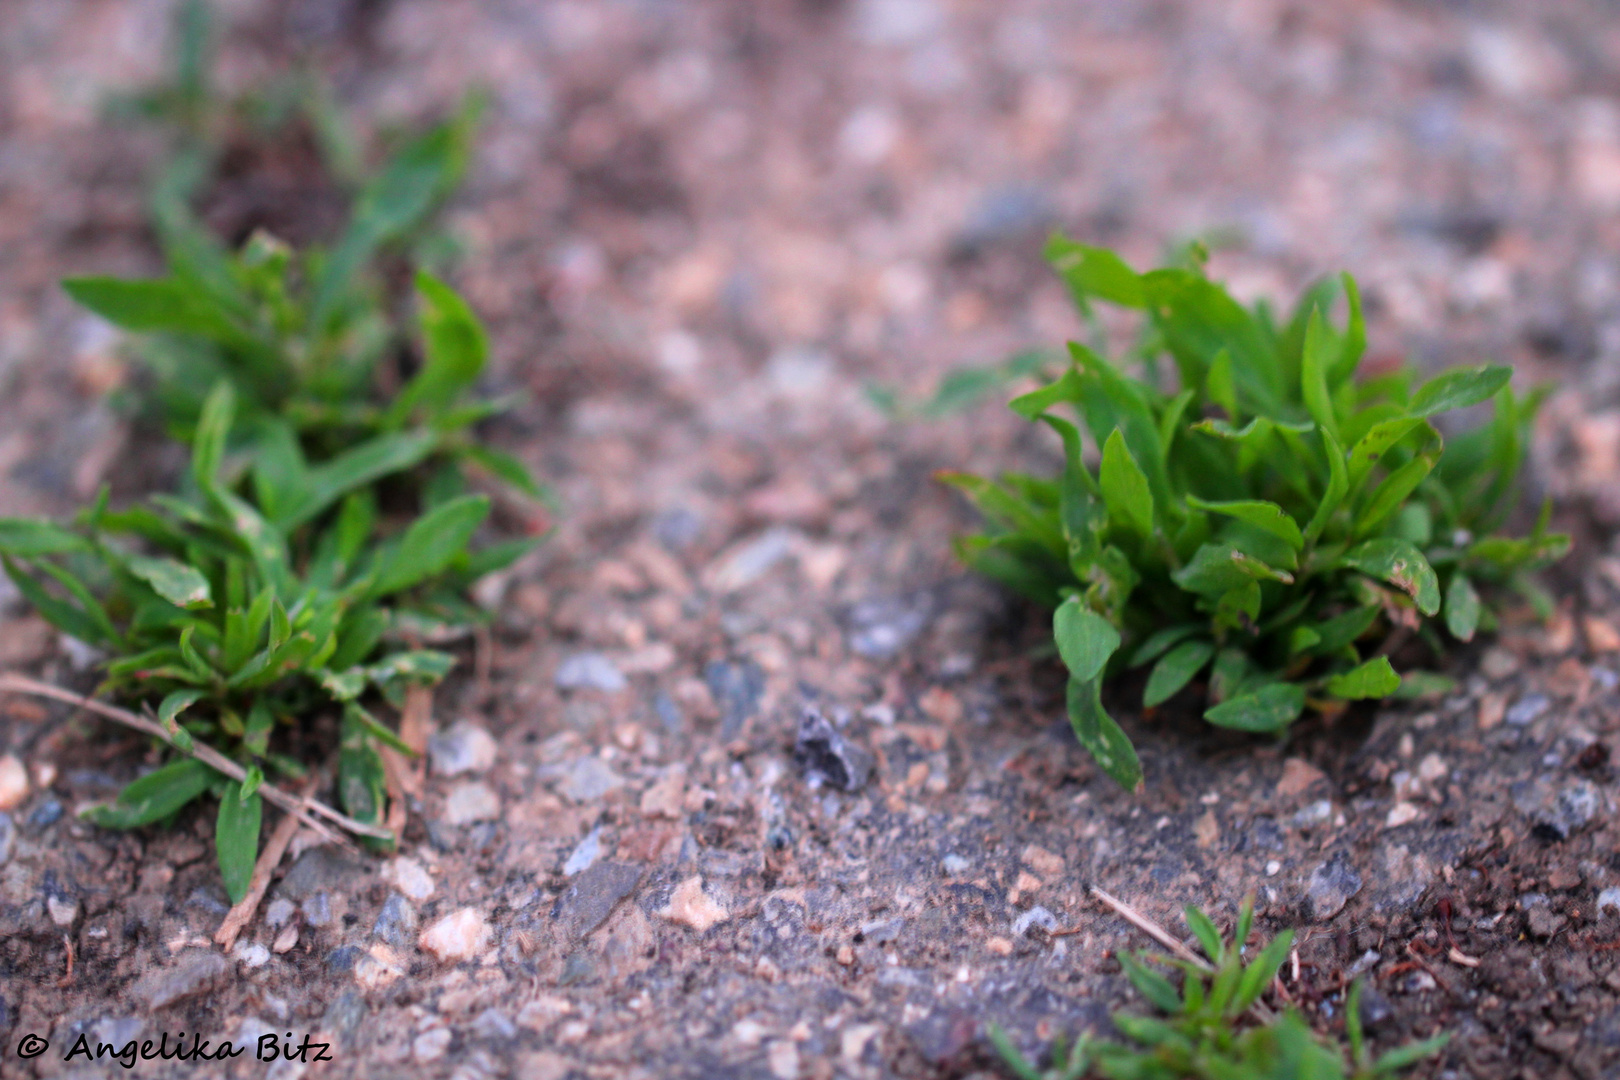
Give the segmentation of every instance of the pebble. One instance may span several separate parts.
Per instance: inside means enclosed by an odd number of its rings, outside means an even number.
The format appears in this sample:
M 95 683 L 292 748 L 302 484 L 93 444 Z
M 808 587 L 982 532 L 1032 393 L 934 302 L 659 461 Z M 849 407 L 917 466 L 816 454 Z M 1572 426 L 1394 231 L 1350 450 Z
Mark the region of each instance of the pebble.
M 433 772 L 437 775 L 448 777 L 469 773 L 480 774 L 488 771 L 495 763 L 498 751 L 496 740 L 482 727 L 467 721 L 461 721 L 430 738 L 428 747 Z
M 497 1009 L 490 1008 L 483 1011 L 472 1023 L 472 1033 L 481 1039 L 508 1041 L 516 1037 L 517 1029 L 511 1018 Z
M 22 804 L 28 796 L 30 785 L 26 769 L 21 761 L 13 755 L 8 754 L 0 757 L 0 811 L 10 811 Z
M 572 655 L 559 665 L 554 676 L 554 684 L 560 690 L 576 690 L 589 689 L 609 693 L 615 693 L 626 689 L 627 680 L 607 656 L 596 652 L 586 652 Z
M 374 924 L 372 934 L 395 948 L 406 948 L 417 933 L 417 914 L 404 895 L 396 892 L 390 894 L 384 903 Z
M 1333 806 L 1331 801 L 1324 799 L 1309 804 L 1292 816 L 1291 823 L 1295 828 L 1308 829 L 1326 823 L 1333 817 Z
M 226 978 L 230 971 L 230 964 L 222 954 L 208 949 L 194 949 L 183 952 L 173 966 L 149 971 L 138 979 L 131 990 L 131 996 L 151 1011 L 162 1009 L 182 1000 L 199 995 L 213 988 Z
M 1012 928 L 1015 935 L 1026 936 L 1032 928 L 1038 927 L 1050 933 L 1058 929 L 1059 923 L 1055 916 L 1043 906 L 1037 905 L 1021 913 L 1013 922 Z
M 448 1027 L 438 1026 L 429 1029 L 416 1037 L 412 1044 L 413 1056 L 418 1063 L 427 1063 L 438 1060 L 448 1051 L 452 1038 L 452 1032 Z
M 853 606 L 847 616 L 847 640 L 852 651 L 867 659 L 887 659 L 897 654 L 926 628 L 934 612 L 933 594 L 925 591 L 902 597 L 889 597 L 864 600 Z
M 865 785 L 872 769 L 873 759 L 870 752 L 846 739 L 816 708 L 807 706 L 802 716 L 795 743 L 794 758 L 801 768 L 808 786 L 814 791 L 824 784 L 850 792 L 856 791 Z
M 560 793 L 570 800 L 579 803 L 594 801 L 623 786 L 625 782 L 613 769 L 595 755 L 582 757 L 570 771 L 560 787 Z
M 295 915 L 297 908 L 292 902 L 285 898 L 277 898 L 267 906 L 264 916 L 264 922 L 267 927 L 273 929 L 278 929 L 287 924 Z
M 1513 785 L 1510 791 L 1515 807 L 1531 820 L 1536 832 L 1547 839 L 1562 841 L 1594 819 L 1601 808 L 1601 794 L 1591 782 L 1581 779 L 1565 782 L 1553 775 L 1545 775 L 1532 781 L 1523 781 Z
M 669 768 L 663 776 L 643 793 L 639 806 L 640 812 L 647 817 L 661 817 L 678 820 L 683 814 L 687 780 L 686 765 L 677 763 Z
M 656 913 L 669 921 L 688 926 L 701 933 L 730 918 L 729 912 L 704 891 L 702 876 L 695 875 L 679 883 L 671 894 L 668 904 Z
M 1312 871 L 1307 888 L 1307 902 L 1311 917 L 1314 921 L 1323 921 L 1336 915 L 1362 887 L 1363 881 L 1344 855 L 1335 855 Z
M 490 929 L 484 917 L 475 909 L 468 907 L 458 910 L 440 919 L 421 934 L 418 940 L 419 947 L 435 956 L 440 962 L 459 962 L 478 954 L 486 945 Z
M 602 924 L 622 900 L 633 892 L 641 880 L 642 872 L 640 868 L 629 863 L 606 861 L 597 863 L 577 876 L 573 884 L 558 900 L 552 911 L 552 917 L 563 937 L 570 941 L 582 938 Z
M 601 845 L 602 825 L 596 825 L 584 840 L 579 843 L 564 864 L 562 872 L 566 877 L 573 877 L 587 869 L 596 862 L 601 853 Z
M 38 806 L 28 818 L 29 825 L 37 829 L 42 829 L 54 824 L 63 817 L 64 811 L 62 803 L 58 800 L 53 798 L 45 801 Z
M 1486 650 L 1481 659 L 1481 670 L 1487 679 L 1494 681 L 1501 681 L 1513 675 L 1519 668 L 1519 660 L 1514 654 L 1498 646 L 1492 646 Z
M 721 712 L 720 738 L 723 743 L 737 737 L 745 723 L 757 712 L 765 687 L 764 671 L 752 661 L 713 661 L 704 668 L 704 681 Z
M 267 947 L 257 942 L 240 941 L 231 954 L 234 959 L 252 970 L 261 967 L 269 961 L 271 954 Z
M 755 583 L 793 552 L 800 534 L 797 530 L 784 526 L 774 526 L 758 536 L 742 541 L 723 552 L 705 572 L 706 583 L 714 592 L 722 594 L 738 592 Z
M 1602 890 L 1598 895 L 1596 903 L 1596 909 L 1599 916 L 1603 916 L 1605 912 L 1612 912 L 1620 916 L 1620 887 L 1610 887 Z
M 307 849 L 298 856 L 277 887 L 277 894 L 297 902 L 320 892 L 347 892 L 353 888 L 356 879 L 367 875 L 367 869 L 361 863 L 323 845 Z
M 1550 706 L 1550 699 L 1545 694 L 1530 694 L 1516 701 L 1506 712 L 1505 719 L 1508 724 L 1516 726 L 1527 725 L 1542 715 Z
M 333 920 L 329 893 L 319 892 L 305 899 L 301 905 L 301 910 L 305 922 L 310 926 L 319 928 L 330 924 Z
M 948 854 L 942 858 L 942 868 L 947 875 L 956 876 L 964 874 L 971 868 L 972 864 L 970 860 L 957 854 Z
M 432 877 L 419 861 L 410 857 L 402 856 L 394 859 L 385 868 L 383 874 L 384 880 L 390 882 L 408 899 L 419 902 L 429 899 L 435 891 L 435 885 Z
M 502 806 L 499 796 L 485 783 L 474 781 L 467 781 L 459 784 L 451 790 L 445 802 L 444 819 L 448 824 L 457 826 L 500 819 Z

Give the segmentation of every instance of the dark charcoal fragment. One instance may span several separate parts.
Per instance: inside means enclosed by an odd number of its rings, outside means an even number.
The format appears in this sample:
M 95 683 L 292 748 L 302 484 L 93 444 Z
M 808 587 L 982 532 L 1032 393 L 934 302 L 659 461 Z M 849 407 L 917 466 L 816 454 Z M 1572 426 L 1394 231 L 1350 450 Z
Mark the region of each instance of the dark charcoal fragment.
M 859 790 L 866 782 L 874 765 L 871 753 L 847 740 L 815 707 L 807 706 L 800 723 L 794 749 L 794 758 L 804 771 L 806 782 L 813 788 L 826 784 L 848 792 Z

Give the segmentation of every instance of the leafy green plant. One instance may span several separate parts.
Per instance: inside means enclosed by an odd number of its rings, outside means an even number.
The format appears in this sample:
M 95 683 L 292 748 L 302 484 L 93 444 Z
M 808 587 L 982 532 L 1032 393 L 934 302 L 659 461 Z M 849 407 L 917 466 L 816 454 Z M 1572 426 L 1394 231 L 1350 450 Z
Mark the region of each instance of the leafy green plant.
M 1044 1072 L 1024 1057 L 1001 1029 L 992 1027 L 989 1037 L 1018 1080 L 1077 1080 L 1094 1074 L 1112 1080 L 1390 1080 L 1412 1064 L 1439 1051 L 1450 1038 L 1446 1033 L 1372 1057 L 1364 1038 L 1359 1015 L 1360 982 L 1354 983 L 1346 997 L 1345 1011 L 1350 1063 L 1347 1070 L 1343 1048 L 1319 1041 L 1302 1015 L 1291 1006 L 1278 1015 L 1266 1010 L 1260 1023 L 1245 1020 L 1252 1010 L 1263 1009 L 1261 998 L 1290 952 L 1293 932 L 1285 931 L 1246 962 L 1243 948 L 1252 924 L 1252 903 L 1243 902 L 1232 943 L 1224 942 L 1210 917 L 1194 906 L 1185 908 L 1185 919 L 1209 959 L 1206 964 L 1190 951 L 1186 957 L 1118 953 L 1126 977 L 1165 1018 L 1115 1013 L 1114 1024 L 1130 1043 L 1119 1043 L 1084 1035 L 1070 1045 L 1056 1043 L 1050 1068 Z M 1153 965 L 1169 967 L 1182 974 L 1180 989 Z
M 0 520 L 0 561 L 17 587 L 49 623 L 105 653 L 103 691 L 146 702 L 182 752 L 202 739 L 247 769 L 242 783 L 229 779 L 192 757 L 182 757 L 131 783 L 113 802 L 90 811 L 91 820 L 109 827 L 130 828 L 163 820 L 208 791 L 220 798 L 216 838 L 221 871 L 234 902 L 246 892 L 256 853 L 261 811 L 257 790 L 267 769 L 297 777 L 304 769 L 291 749 L 300 720 L 325 709 L 342 719 L 338 790 L 349 815 L 366 824 L 381 822 L 384 776 L 378 744 L 410 752 L 368 706 L 375 695 L 399 702 L 408 682 L 437 682 L 452 667 L 450 655 L 411 646 L 425 625 L 466 616 L 461 595 L 473 580 L 521 555 L 531 541 L 500 544 L 474 552 L 468 546 L 490 510 L 486 496 L 458 496 L 438 503 L 400 529 L 381 518 L 371 482 L 409 465 L 411 454 L 375 455 L 361 466 L 350 456 L 313 471 L 227 453 L 235 402 L 231 384 L 221 381 L 206 401 L 196 428 L 188 492 L 117 512 L 102 497 L 72 529 L 36 521 Z
M 1547 509 L 1526 539 L 1494 535 L 1510 511 L 1528 430 L 1542 395 L 1515 396 L 1505 366 L 1452 370 L 1418 386 L 1410 369 L 1356 379 L 1366 340 L 1359 295 L 1349 275 L 1313 287 L 1281 323 L 1264 303 L 1246 309 L 1204 274 L 1199 259 L 1139 275 L 1112 252 L 1055 237 L 1046 251 L 1084 312 L 1102 301 L 1141 313 L 1137 343 L 1119 365 L 1084 345 L 1070 344 L 1071 365 L 1055 382 L 1010 402 L 1019 415 L 1048 425 L 1061 438 L 1065 465 L 1057 480 L 1012 473 L 996 481 L 958 473 L 944 476 L 980 506 L 990 530 L 957 542 L 964 562 L 1038 602 L 1053 606 L 1055 642 L 1069 671 L 1068 710 L 1077 736 L 1114 780 L 1133 790 L 1142 782 L 1135 748 L 1100 703 L 1101 684 L 1126 669 L 1151 664 L 1143 704 L 1158 706 L 1208 671 L 1208 722 L 1249 732 L 1281 732 L 1309 706 L 1331 712 L 1350 700 L 1383 698 L 1403 688 L 1389 655 L 1411 634 L 1440 651 L 1439 623 L 1458 641 L 1495 626 L 1481 589 L 1506 584 L 1539 598 L 1529 573 L 1564 554 L 1569 540 L 1546 531 Z M 1493 400 L 1495 417 L 1483 426 L 1443 441 L 1436 416 Z M 1328 313 L 1341 289 L 1349 311 L 1342 329 L 1332 326 Z

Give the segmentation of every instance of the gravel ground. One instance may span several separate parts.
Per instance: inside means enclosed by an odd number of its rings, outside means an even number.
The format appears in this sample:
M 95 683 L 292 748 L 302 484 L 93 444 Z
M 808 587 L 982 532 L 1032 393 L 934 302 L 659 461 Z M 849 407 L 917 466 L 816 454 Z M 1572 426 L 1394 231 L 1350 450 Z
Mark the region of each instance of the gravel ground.
M 487 679 L 458 678 L 438 694 L 430 782 L 397 858 L 361 860 L 303 842 L 232 955 L 207 942 L 226 909 L 203 814 L 166 833 L 105 834 L 72 815 L 143 767 L 143 747 L 50 704 L 0 700 L 0 808 L 0 1077 L 124 1075 L 118 1065 L 62 1061 L 78 1036 L 116 1044 L 183 1031 L 251 1043 L 269 1032 L 331 1044 L 329 1063 L 141 1063 L 135 1075 L 773 1078 L 992 1076 L 987 1021 L 1033 1049 L 1134 1002 L 1111 950 L 1145 942 L 1089 896 L 1099 886 L 1178 931 L 1181 904 L 1200 903 L 1225 923 L 1253 891 L 1265 932 L 1294 927 L 1300 944 L 1281 989 L 1331 1031 L 1356 974 L 1379 1045 L 1450 1029 L 1452 1044 L 1417 1077 L 1598 1078 L 1620 1069 L 1620 842 L 1609 753 L 1620 717 L 1620 560 L 1610 551 L 1620 492 L 1620 22 L 1598 3 L 1224 3 L 920 0 L 230 3 L 226 77 L 236 87 L 307 55 L 372 123 L 443 113 L 469 83 L 487 87 L 491 103 L 473 174 L 448 219 L 466 250 L 456 278 L 492 327 L 497 387 L 530 389 L 534 402 L 490 433 L 557 486 L 567 510 L 552 541 L 485 594 L 497 611 Z M 1299 727 L 1281 746 L 1233 738 L 1172 709 L 1138 716 L 1127 686 L 1113 708 L 1142 750 L 1148 789 L 1126 797 L 1072 743 L 1038 614 L 962 573 L 948 544 L 973 518 L 930 474 L 1051 462 L 1052 447 L 994 403 L 938 424 L 896 425 L 866 403 L 870 380 L 924 392 L 951 366 L 1058 341 L 1078 328 L 1036 253 L 1054 225 L 1149 263 L 1173 241 L 1219 231 L 1215 270 L 1247 295 L 1289 296 L 1318 274 L 1349 267 L 1364 284 L 1374 351 L 1433 365 L 1492 357 L 1563 384 L 1537 438 L 1535 487 L 1554 494 L 1577 551 L 1550 579 L 1562 607 L 1547 627 L 1511 620 L 1501 638 L 1451 658 L 1455 695 Z M 53 288 L 63 273 L 154 271 L 140 184 L 159 147 L 145 132 L 99 120 L 98 103 L 158 71 L 167 3 L 5 0 L 0 47 L 0 513 L 66 512 L 105 478 L 126 498 L 175 465 L 173 451 L 131 436 L 101 396 L 125 377 L 114 338 Z M 0 593 L 0 665 L 88 689 L 86 661 Z M 298 173 L 216 193 L 220 227 L 304 227 L 319 195 Z M 53 1048 L 20 1060 L 28 1032 Z

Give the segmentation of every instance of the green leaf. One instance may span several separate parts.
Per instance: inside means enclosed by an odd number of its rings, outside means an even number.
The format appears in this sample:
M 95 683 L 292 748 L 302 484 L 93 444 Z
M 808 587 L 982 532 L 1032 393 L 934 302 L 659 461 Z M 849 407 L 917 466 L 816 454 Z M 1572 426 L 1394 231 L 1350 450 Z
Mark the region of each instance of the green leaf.
M 1479 624 L 1481 613 L 1480 599 L 1470 579 L 1462 573 L 1457 573 L 1453 577 L 1445 597 L 1444 614 L 1447 627 L 1452 636 L 1463 642 L 1471 641 Z
M 82 816 L 102 827 L 120 829 L 140 827 L 168 817 L 205 792 L 219 776 L 212 769 L 193 758 L 184 758 L 159 768 L 126 786 L 113 803 L 94 806 L 86 810 Z
M 195 568 L 165 557 L 129 556 L 124 561 L 126 568 L 134 575 L 149 584 L 158 595 L 178 607 L 190 610 L 210 609 L 213 605 L 209 581 Z
M 462 451 L 466 458 L 499 480 L 525 495 L 542 502 L 552 502 L 551 496 L 534 478 L 526 466 L 514 456 L 488 447 L 474 445 L 466 448 Z
M 1221 963 L 1225 952 L 1219 931 L 1205 913 L 1195 906 L 1187 905 L 1184 909 L 1184 917 L 1188 926 L 1200 943 L 1210 961 L 1217 965 Z
M 1457 685 L 1456 680 L 1432 671 L 1408 671 L 1402 677 L 1401 687 L 1391 696 L 1401 700 L 1437 700 L 1454 691 Z
M 1388 475 L 1374 492 L 1367 505 L 1358 516 L 1355 529 L 1356 537 L 1365 536 L 1380 526 L 1388 516 L 1403 505 L 1412 492 L 1429 474 L 1440 456 L 1432 452 L 1420 455 Z
M 1313 309 L 1306 328 L 1301 370 L 1301 390 L 1303 400 L 1311 416 L 1322 430 L 1337 437 L 1338 425 L 1327 383 L 1328 371 L 1337 358 L 1332 355 L 1332 345 L 1320 309 Z
M 130 280 L 108 277 L 77 277 L 63 280 L 62 287 L 75 301 L 107 321 L 125 330 L 141 333 L 158 332 L 194 335 L 224 345 L 240 344 L 245 335 L 207 295 L 188 284 L 174 279 Z
M 1147 707 L 1153 707 L 1167 700 L 1181 690 L 1213 657 L 1215 650 L 1214 645 L 1206 640 L 1184 642 L 1161 658 L 1152 671 L 1145 689 L 1143 703 Z
M 1394 693 L 1401 685 L 1401 678 L 1393 669 L 1387 657 L 1377 656 L 1348 671 L 1330 677 L 1325 684 L 1325 692 L 1334 697 L 1348 700 L 1381 699 Z
M 1329 479 L 1320 502 L 1302 536 L 1306 544 L 1315 544 L 1350 490 L 1351 484 L 1343 450 L 1336 436 L 1325 429 L 1321 429 L 1323 448 L 1329 467 Z
M 1450 1032 L 1444 1032 L 1428 1039 L 1391 1050 L 1378 1057 L 1373 1065 L 1374 1074 L 1389 1074 L 1437 1053 L 1447 1044 L 1450 1038 Z
M 472 536 L 489 512 L 490 504 L 487 496 L 465 496 L 443 504 L 412 523 L 400 541 L 392 557 L 371 589 L 371 596 L 386 596 L 406 589 L 440 573 L 459 555 L 463 555 Z
M 1154 501 L 1147 477 L 1127 447 L 1121 432 L 1117 427 L 1109 436 L 1103 448 L 1099 479 L 1103 497 L 1111 520 L 1127 525 L 1144 538 L 1152 538 L 1154 525 Z
M 379 435 L 350 449 L 319 466 L 309 470 L 303 499 L 295 504 L 284 508 L 274 522 L 278 528 L 288 533 L 311 521 L 347 495 L 388 476 L 413 467 L 427 458 L 439 444 L 439 437 L 429 430 Z
M 1080 303 L 1092 296 L 1121 306 L 1139 308 L 1146 306 L 1146 298 L 1141 279 L 1114 251 L 1076 243 L 1059 233 L 1053 235 L 1046 244 L 1043 254 L 1067 284 Z
M 224 459 L 226 445 L 234 417 L 235 407 L 235 394 L 229 382 L 221 379 L 212 389 L 204 403 L 193 438 L 192 455 L 192 475 L 199 488 L 209 492 L 217 487 L 218 472 Z
M 1072 677 L 1082 683 L 1098 678 L 1122 641 L 1117 629 L 1106 619 L 1085 607 L 1077 597 L 1071 597 L 1056 609 L 1053 620 L 1054 634 L 1058 650 Z
M 1182 1007 L 1181 996 L 1164 976 L 1148 967 L 1129 952 L 1121 950 L 1116 954 L 1124 973 L 1130 981 L 1151 1003 L 1164 1012 L 1174 1014 L 1180 1012 Z
M 1448 411 L 1481 403 L 1489 399 L 1509 383 L 1513 369 L 1503 366 L 1481 366 L 1476 368 L 1458 369 L 1446 372 L 1422 386 L 1413 396 L 1408 406 L 1409 415 L 1426 418 Z
M 240 903 L 248 893 L 257 856 L 262 812 L 262 797 L 255 793 L 244 800 L 242 785 L 234 781 L 227 783 L 220 799 L 215 835 L 217 859 L 226 890 L 233 904 Z
M 16 558 L 35 558 L 40 556 L 84 551 L 89 549 L 89 543 L 77 534 L 45 521 L 15 518 L 0 518 L 0 553 Z
M 0 563 L 18 590 L 34 609 L 50 624 L 70 636 L 91 645 L 109 644 L 117 638 L 109 639 L 101 621 L 79 606 L 51 595 L 41 584 L 8 556 L 0 555 Z
M 1284 728 L 1300 715 L 1305 703 L 1304 687 L 1291 683 L 1272 683 L 1255 691 L 1238 696 L 1210 708 L 1204 714 L 1205 719 L 1216 726 L 1252 732 L 1274 732 Z
M 1285 930 L 1270 942 L 1253 961 L 1246 966 L 1240 978 L 1228 1010 L 1228 1015 L 1234 1018 L 1242 1014 L 1259 998 L 1288 957 L 1293 943 L 1293 931 Z
M 1070 678 L 1067 691 L 1067 707 L 1072 727 L 1078 739 L 1105 772 L 1127 791 L 1134 792 L 1141 790 L 1143 780 L 1140 762 L 1128 738 L 1101 705 L 1099 679 L 1083 682 Z
M 1318 622 L 1313 628 L 1320 638 L 1313 650 L 1319 655 L 1329 655 L 1337 652 L 1358 639 L 1369 629 L 1380 613 L 1380 608 L 1373 605 L 1355 608 L 1336 616 Z
M 1136 668 L 1154 659 L 1173 646 L 1201 629 L 1199 623 L 1186 623 L 1160 629 L 1148 637 L 1129 658 L 1127 667 Z
M 1285 571 L 1276 569 L 1226 543 L 1212 543 L 1201 545 L 1187 565 L 1172 574 L 1173 580 L 1184 589 L 1204 596 L 1219 596 L 1254 581 L 1268 580 L 1292 583 L 1294 577 Z
M 1255 500 L 1243 501 L 1209 502 L 1188 494 L 1187 503 L 1194 508 L 1242 520 L 1282 539 L 1297 551 L 1303 548 L 1304 540 L 1298 525 L 1282 508 L 1275 503 Z
M 1340 565 L 1350 566 L 1372 577 L 1389 582 L 1413 597 L 1423 615 L 1431 616 L 1439 612 L 1441 601 L 1438 579 L 1424 555 L 1407 541 L 1388 538 L 1367 541 L 1346 553 L 1340 561 Z

